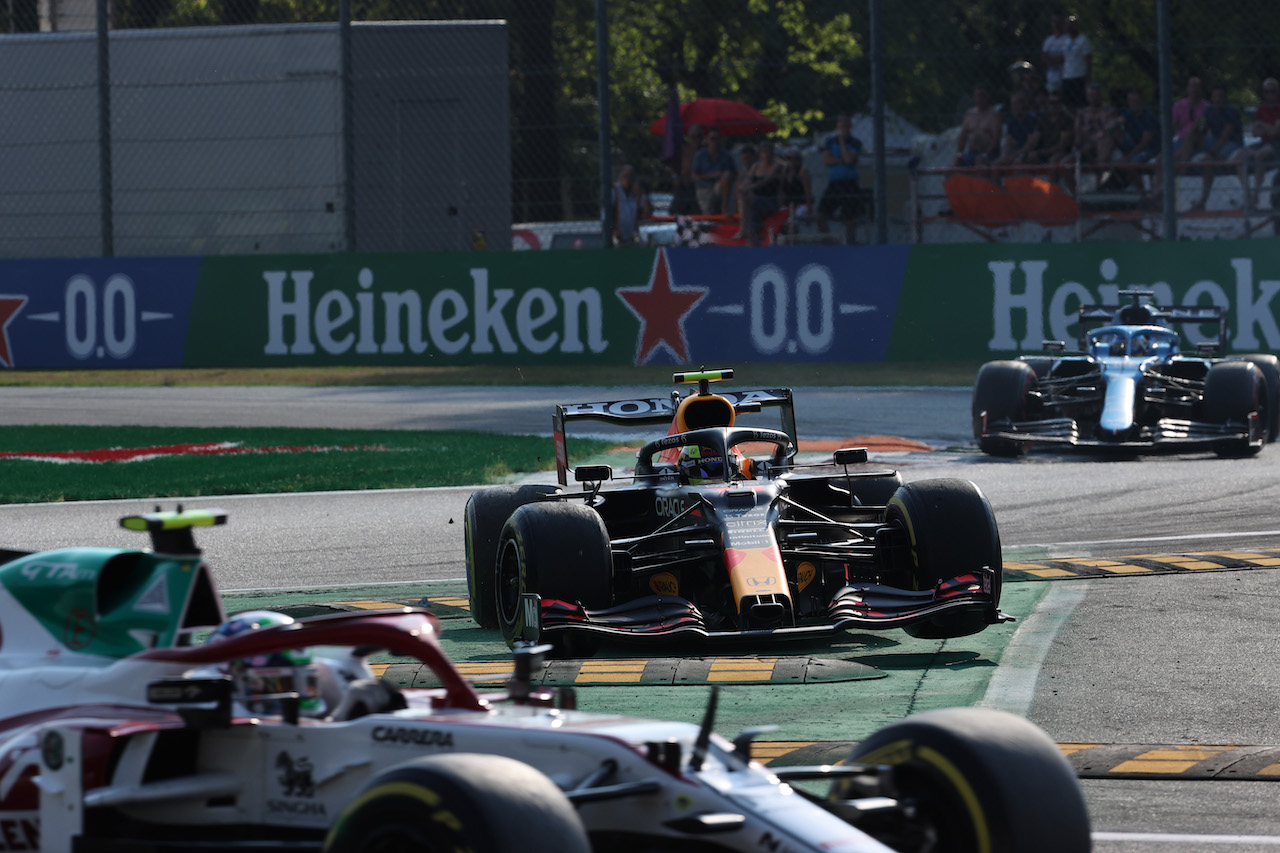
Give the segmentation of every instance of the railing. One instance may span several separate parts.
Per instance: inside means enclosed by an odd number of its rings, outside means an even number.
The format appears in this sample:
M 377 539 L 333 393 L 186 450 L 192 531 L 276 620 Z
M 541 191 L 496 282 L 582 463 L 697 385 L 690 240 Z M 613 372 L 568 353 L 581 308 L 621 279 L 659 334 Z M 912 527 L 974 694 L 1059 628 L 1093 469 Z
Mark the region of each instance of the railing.
M 918 169 L 912 173 L 909 217 L 913 242 L 954 242 L 978 238 L 989 242 L 1109 239 L 1161 240 L 1163 218 L 1159 163 L 1084 163 L 1077 158 L 1058 165 L 992 166 Z M 1246 161 L 1195 159 L 1176 166 L 1176 206 L 1180 239 L 1267 236 L 1275 234 L 1276 209 L 1271 196 L 1280 204 L 1280 189 L 1265 185 L 1276 165 L 1267 164 L 1256 189 L 1250 192 Z

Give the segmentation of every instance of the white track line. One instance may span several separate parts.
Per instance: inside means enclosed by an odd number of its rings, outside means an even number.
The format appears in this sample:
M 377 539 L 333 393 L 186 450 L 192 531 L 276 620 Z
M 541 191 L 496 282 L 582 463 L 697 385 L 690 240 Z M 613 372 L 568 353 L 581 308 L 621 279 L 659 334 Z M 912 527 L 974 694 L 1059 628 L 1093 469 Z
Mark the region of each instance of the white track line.
M 1100 841 L 1149 843 L 1162 845 L 1179 844 L 1225 844 L 1267 846 L 1280 846 L 1280 836 L 1215 835 L 1203 834 L 1173 834 L 1138 832 L 1092 832 L 1093 841 Z
M 1140 537 L 1048 543 L 1030 543 L 1004 546 L 1011 550 L 1030 548 L 1060 549 L 1085 546 L 1120 544 L 1199 540 L 1227 539 L 1253 537 L 1280 537 L 1280 530 L 1222 532 L 1199 534 L 1183 534 L 1147 537 Z
M 1032 612 L 1017 629 L 1003 652 L 983 698 L 978 704 L 983 707 L 995 708 L 1026 717 L 1033 699 L 1036 683 L 1044 660 L 1056 636 L 1088 591 L 1089 581 L 1068 584 L 1053 584 Z

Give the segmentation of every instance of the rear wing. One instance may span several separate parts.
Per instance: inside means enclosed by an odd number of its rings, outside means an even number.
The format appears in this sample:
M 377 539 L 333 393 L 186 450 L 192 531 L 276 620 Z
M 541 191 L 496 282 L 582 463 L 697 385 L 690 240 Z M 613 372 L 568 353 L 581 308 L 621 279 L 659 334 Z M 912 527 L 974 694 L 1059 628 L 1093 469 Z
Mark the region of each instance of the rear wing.
M 670 425 L 683 396 L 674 390 L 669 396 L 587 403 L 556 405 L 553 417 L 553 425 L 558 483 L 567 486 L 570 468 L 568 460 L 567 427 L 570 422 L 589 421 L 619 425 Z M 793 445 L 798 445 L 792 391 L 789 387 L 738 391 L 717 391 L 718 395 L 730 401 L 738 413 L 754 412 L 769 408 L 781 409 L 782 430 L 790 437 Z
M 1149 304 L 1144 306 L 1153 319 L 1170 324 L 1193 324 L 1215 323 L 1218 327 L 1218 340 L 1215 348 L 1220 352 L 1225 352 L 1227 345 L 1227 321 L 1225 309 L 1219 306 L 1187 306 L 1167 308 L 1160 308 Z M 1117 323 L 1117 316 L 1124 306 L 1116 305 L 1085 305 L 1080 307 L 1078 318 L 1078 348 L 1081 352 L 1085 351 L 1087 330 L 1091 327 Z

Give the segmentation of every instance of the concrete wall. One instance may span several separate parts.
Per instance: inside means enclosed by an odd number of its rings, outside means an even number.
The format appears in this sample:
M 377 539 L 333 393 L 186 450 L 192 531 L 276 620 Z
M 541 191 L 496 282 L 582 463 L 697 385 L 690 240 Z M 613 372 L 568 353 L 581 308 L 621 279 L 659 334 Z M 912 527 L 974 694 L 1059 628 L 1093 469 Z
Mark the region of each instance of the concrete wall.
M 119 256 L 325 252 L 345 249 L 339 30 L 335 24 L 124 31 L 110 34 L 114 253 Z M 474 230 L 506 235 L 510 226 L 510 171 L 506 31 L 502 23 L 449 24 L 427 22 L 353 26 L 355 217 L 359 250 L 470 249 Z M 96 41 L 92 32 L 11 36 L 0 56 L 0 146 L 7 167 L 0 198 L 0 257 L 83 257 L 104 254 L 101 238 Z

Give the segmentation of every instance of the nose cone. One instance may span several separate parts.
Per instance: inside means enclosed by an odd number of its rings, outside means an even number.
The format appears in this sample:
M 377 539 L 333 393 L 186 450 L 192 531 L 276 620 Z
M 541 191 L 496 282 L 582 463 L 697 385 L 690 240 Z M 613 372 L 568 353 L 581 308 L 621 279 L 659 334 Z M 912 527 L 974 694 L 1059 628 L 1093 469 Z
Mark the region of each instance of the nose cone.
M 1130 437 L 1134 427 L 1134 418 L 1137 378 L 1136 372 L 1130 373 L 1126 371 L 1107 375 L 1103 409 L 1099 424 L 1099 439 L 1106 441 L 1123 441 Z

